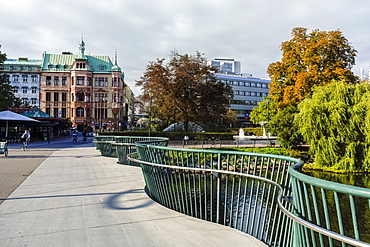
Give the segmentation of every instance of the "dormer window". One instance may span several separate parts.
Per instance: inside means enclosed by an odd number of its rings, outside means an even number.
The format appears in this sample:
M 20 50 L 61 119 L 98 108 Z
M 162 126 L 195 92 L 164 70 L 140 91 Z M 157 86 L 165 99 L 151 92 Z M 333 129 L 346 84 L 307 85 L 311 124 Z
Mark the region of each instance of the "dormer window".
M 99 68 L 99 70 L 105 70 L 106 68 L 106 66 L 104 65 L 100 65 Z

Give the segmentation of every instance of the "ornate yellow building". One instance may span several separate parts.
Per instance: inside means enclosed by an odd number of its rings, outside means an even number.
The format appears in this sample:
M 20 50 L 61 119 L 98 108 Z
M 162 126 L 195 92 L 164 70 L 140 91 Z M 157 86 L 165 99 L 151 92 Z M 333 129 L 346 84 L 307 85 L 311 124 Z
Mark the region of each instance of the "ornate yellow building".
M 101 128 L 115 130 L 122 130 L 130 120 L 129 116 L 132 108 L 133 100 L 128 98 L 132 96 L 131 89 L 124 83 L 124 74 L 121 69 L 117 64 L 117 53 L 115 57 L 114 65 L 108 56 L 85 55 L 85 42 L 81 40 L 79 48 L 79 55 L 74 55 L 68 51 L 61 54 L 50 54 L 44 53 L 42 60 L 40 82 L 40 109 L 57 118 L 70 119 L 74 128 L 82 124 L 85 127 L 90 126 L 97 129 Z

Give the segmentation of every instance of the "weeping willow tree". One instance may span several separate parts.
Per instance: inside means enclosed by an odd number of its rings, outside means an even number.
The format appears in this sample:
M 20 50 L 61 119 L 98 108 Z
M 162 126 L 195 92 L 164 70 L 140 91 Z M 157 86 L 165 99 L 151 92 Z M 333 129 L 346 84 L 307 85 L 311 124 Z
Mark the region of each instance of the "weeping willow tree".
M 309 152 L 314 158 L 315 163 L 313 168 L 321 168 L 329 171 L 344 172 L 370 172 L 370 84 L 350 84 L 343 82 L 335 82 L 327 85 L 315 87 L 313 91 L 312 97 L 306 99 L 299 104 L 299 112 L 295 117 L 294 122 L 305 140 L 310 146 Z

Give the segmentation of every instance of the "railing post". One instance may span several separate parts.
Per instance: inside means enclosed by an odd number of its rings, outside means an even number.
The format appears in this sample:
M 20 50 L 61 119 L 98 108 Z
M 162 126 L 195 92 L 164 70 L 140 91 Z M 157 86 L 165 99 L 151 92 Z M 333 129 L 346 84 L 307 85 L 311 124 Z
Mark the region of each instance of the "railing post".
M 219 223 L 220 223 L 220 215 L 221 195 L 221 174 L 218 173 L 217 180 L 217 211 L 216 222 Z M 219 170 L 221 170 L 221 155 L 222 154 L 218 153 L 217 168 Z

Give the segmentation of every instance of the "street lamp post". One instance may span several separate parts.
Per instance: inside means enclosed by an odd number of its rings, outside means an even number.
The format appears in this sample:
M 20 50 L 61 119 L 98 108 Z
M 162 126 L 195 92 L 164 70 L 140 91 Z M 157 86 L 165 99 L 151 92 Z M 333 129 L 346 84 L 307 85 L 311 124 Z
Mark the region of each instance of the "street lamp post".
M 267 96 L 266 101 L 267 115 L 267 124 L 265 125 L 268 125 L 269 121 L 269 100 L 270 100 Z M 267 133 L 267 141 L 270 146 L 271 146 L 270 141 L 269 143 L 269 138 L 270 134 L 268 130 Z
M 49 103 L 48 105 L 47 103 L 49 115 L 48 118 L 49 122 L 48 120 L 47 135 L 47 140 L 49 144 L 50 142 L 50 136 L 51 120 L 51 104 Z
M 104 91 L 100 87 L 98 91 L 99 92 L 98 96 L 99 100 L 99 132 L 102 132 L 103 128 L 102 123 L 103 105 L 102 105 L 104 98 L 104 94 L 103 96 Z
M 153 94 L 149 93 L 150 100 L 149 105 L 149 111 L 148 118 L 149 116 L 149 121 L 148 128 L 149 126 L 148 131 L 148 135 L 150 138 L 151 134 L 151 123 L 152 107 L 152 95 Z

